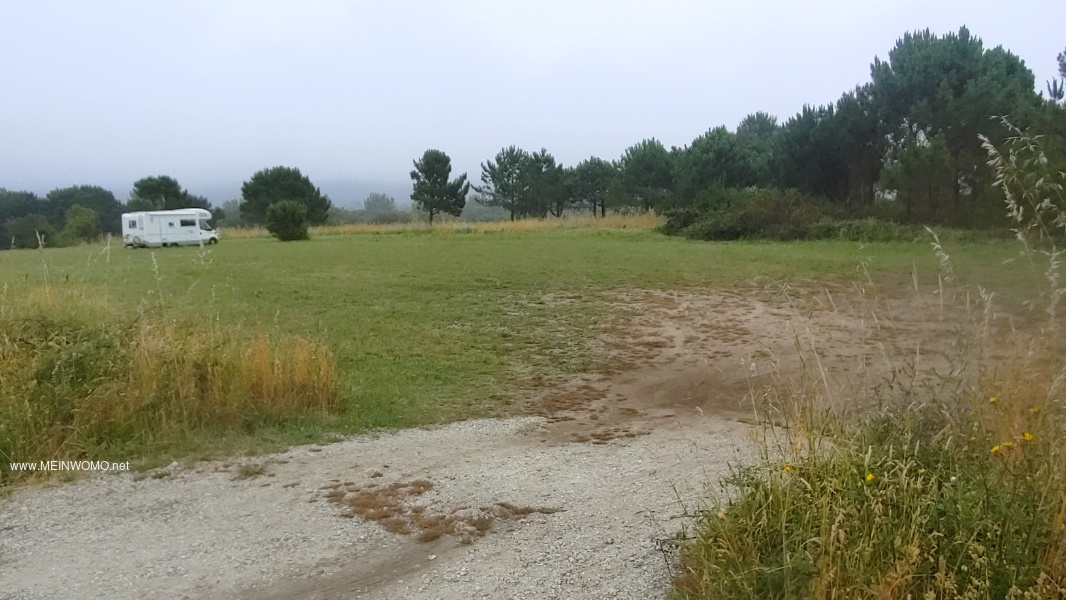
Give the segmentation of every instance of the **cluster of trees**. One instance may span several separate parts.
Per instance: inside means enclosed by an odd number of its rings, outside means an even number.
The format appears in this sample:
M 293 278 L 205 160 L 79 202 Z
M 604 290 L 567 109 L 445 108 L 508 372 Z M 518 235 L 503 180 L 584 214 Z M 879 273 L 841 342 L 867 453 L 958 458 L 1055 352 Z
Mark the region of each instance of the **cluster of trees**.
M 981 226 L 1002 223 L 1002 199 L 987 165 L 979 134 L 1000 145 L 1009 133 L 999 118 L 1008 114 L 1015 125 L 1053 133 L 1050 159 L 1066 167 L 1066 108 L 1063 91 L 1066 80 L 1066 50 L 1058 56 L 1060 78 L 1047 84 L 1048 97 L 1035 93 L 1035 76 L 1018 57 L 1001 47 L 989 49 L 966 28 L 939 37 L 928 30 L 904 34 L 885 60 L 873 59 L 870 81 L 844 93 L 837 101 L 822 106 L 807 106 L 783 123 L 762 111 L 748 115 L 732 132 L 724 126 L 713 127 L 684 147 L 666 148 L 658 139 L 643 139 L 612 161 L 593 156 L 574 166 L 562 166 L 546 148 L 531 152 L 511 145 L 481 164 L 480 184 L 469 185 L 464 174 L 452 180 L 450 157 L 438 150 L 429 150 L 415 163 L 413 205 L 433 218 L 441 214 L 461 215 L 469 197 L 479 206 L 501 211 L 511 218 L 560 216 L 566 211 L 587 211 L 603 217 L 608 210 L 721 211 L 754 198 L 764 214 L 771 202 L 814 202 L 819 209 L 803 213 L 889 217 L 900 222 Z M 783 190 L 778 194 L 758 194 L 756 190 Z
M 1035 94 L 1035 77 L 1019 58 L 1000 47 L 988 49 L 964 27 L 958 32 L 939 37 L 927 31 L 904 35 L 884 61 L 877 58 L 871 66 L 871 81 L 846 93 L 832 105 L 805 108 L 779 128 L 758 128 L 754 141 L 743 123 L 735 134 L 708 132 L 708 136 L 734 140 L 734 149 L 724 152 L 735 162 L 749 167 L 741 176 L 721 166 L 731 162 L 718 158 L 709 172 L 726 186 L 756 185 L 798 189 L 859 213 L 869 210 L 876 199 L 891 200 L 900 221 L 977 226 L 1001 222 L 1002 204 L 977 135 L 983 134 L 999 145 L 1008 134 L 997 117 L 1007 115 L 1018 125 L 1066 134 L 1066 112 L 1061 104 Z M 689 148 L 675 150 L 683 175 L 694 173 L 691 165 L 710 164 L 697 156 L 707 140 L 698 138 Z M 678 188 L 678 201 L 692 199 L 692 189 Z
M 1048 83 L 1048 97 L 1035 93 L 1035 76 L 1018 57 L 1001 47 L 988 48 L 965 28 L 940 37 L 927 30 L 904 35 L 884 60 L 876 58 L 871 66 L 871 81 L 843 94 L 835 103 L 806 107 L 783 123 L 761 111 L 749 115 L 732 131 L 723 126 L 713 127 L 686 146 L 667 148 L 656 139 L 646 139 L 630 147 L 613 162 L 593 157 L 573 167 L 561 166 L 545 148 L 533 153 L 510 145 L 481 165 L 481 184 L 473 187 L 477 204 L 504 209 L 512 217 L 560 215 L 566 210 L 589 210 L 602 216 L 609 209 L 665 210 L 718 207 L 733 196 L 725 190 L 756 188 L 792 189 L 825 201 L 851 215 L 878 213 L 906 222 L 979 226 L 1001 222 L 1002 204 L 977 135 L 984 135 L 998 145 L 1009 134 L 997 118 L 1008 114 L 1014 124 L 1066 136 L 1066 109 L 1063 105 L 1063 83 L 1066 79 L 1066 50 L 1058 56 L 1061 79 Z M 1066 164 L 1062 143 L 1052 146 L 1053 159 Z
M 292 201 L 304 207 L 307 221 L 311 226 L 325 223 L 332 203 L 328 196 L 322 194 L 320 190 L 297 168 L 278 166 L 258 171 L 242 185 L 242 199 L 239 206 L 241 218 L 245 223 L 252 225 L 268 225 L 268 213 L 271 205 L 284 201 Z
M 242 199 L 239 205 L 240 218 L 244 224 L 263 225 L 276 237 L 283 241 L 308 239 L 308 226 L 325 224 L 332 204 L 328 196 L 322 194 L 298 168 L 278 166 L 258 171 L 242 185 Z
M 203 197 L 192 195 L 173 178 L 165 175 L 142 178 L 135 182 L 125 203 L 119 202 L 111 191 L 97 186 L 82 185 L 56 189 L 41 198 L 31 192 L 0 190 L 0 249 L 21 248 L 37 248 L 41 243 L 53 247 L 96 240 L 105 234 L 121 234 L 121 213 L 126 212 L 197 207 L 211 209 L 210 203 Z M 224 210 L 213 208 L 215 218 L 224 217 Z
M 96 186 L 74 186 L 53 190 L 42 199 L 31 192 L 0 190 L 0 228 L 2 232 L 0 239 L 0 248 L 35 248 L 42 242 L 50 246 L 54 246 L 94 239 L 105 233 L 119 233 L 123 204 L 116 200 L 112 192 Z
M 531 153 L 513 145 L 500 150 L 494 159 L 481 164 L 481 185 L 473 186 L 476 192 L 475 201 L 484 206 L 501 208 L 509 214 L 510 218 L 560 216 L 567 210 L 589 209 L 595 214 L 605 215 L 608 196 L 616 185 L 617 167 L 601 159 L 593 157 L 573 167 L 563 167 L 545 148 Z
M 34 248 L 42 243 L 52 247 L 95 240 L 104 234 L 121 234 L 121 213 L 126 212 L 174 209 L 196 207 L 211 210 L 216 223 L 274 226 L 285 234 L 306 237 L 307 225 L 324 224 L 332 204 L 297 168 L 275 167 L 257 172 L 242 187 L 243 200 L 227 202 L 223 207 L 212 207 L 207 199 L 190 193 L 172 177 L 165 175 L 146 177 L 135 182 L 125 203 L 118 201 L 111 191 L 95 186 L 76 186 L 53 190 L 41 199 L 31 192 L 0 190 L 0 248 Z M 270 207 L 285 201 L 292 203 L 276 211 L 272 220 Z
M 146 177 L 135 182 L 126 205 L 127 212 L 143 211 L 172 210 L 184 208 L 198 208 L 211 209 L 210 202 L 205 198 L 191 194 L 178 183 L 174 178 L 164 175 L 151 177 Z
M 620 166 L 592 156 L 575 167 L 563 167 L 545 148 L 531 153 L 511 145 L 501 150 L 494 159 L 482 164 L 481 185 L 470 185 L 465 173 L 452 180 L 450 157 L 441 150 L 428 149 L 421 159 L 415 160 L 411 176 L 414 186 L 412 197 L 413 207 L 429 215 L 431 224 L 436 215 L 447 214 L 458 217 L 469 212 L 493 215 L 495 211 L 468 210 L 467 198 L 471 197 L 479 206 L 500 211 L 509 218 L 560 216 L 567 210 L 588 209 L 594 214 L 606 215 L 609 194 L 620 192 Z

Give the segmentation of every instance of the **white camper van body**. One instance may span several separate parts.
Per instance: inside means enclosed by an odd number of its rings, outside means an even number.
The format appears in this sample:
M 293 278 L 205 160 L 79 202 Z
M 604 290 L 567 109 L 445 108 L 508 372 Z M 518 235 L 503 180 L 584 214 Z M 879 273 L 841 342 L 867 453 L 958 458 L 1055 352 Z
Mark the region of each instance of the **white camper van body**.
M 209 211 L 198 208 L 173 210 L 133 212 L 122 214 L 122 231 L 124 244 L 129 247 L 153 247 L 187 245 L 214 244 L 218 242 L 218 232 L 213 230 L 207 222 L 212 216 Z

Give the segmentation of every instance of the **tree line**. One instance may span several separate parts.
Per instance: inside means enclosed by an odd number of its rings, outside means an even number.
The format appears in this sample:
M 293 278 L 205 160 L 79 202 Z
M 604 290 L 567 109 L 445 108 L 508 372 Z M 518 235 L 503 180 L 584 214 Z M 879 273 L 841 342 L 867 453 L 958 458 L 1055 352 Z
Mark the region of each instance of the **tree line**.
M 763 112 L 751 113 L 733 130 L 714 126 L 685 146 L 666 148 L 658 139 L 645 139 L 627 148 L 619 158 L 610 161 L 593 156 L 574 166 L 561 166 L 546 149 L 530 151 L 509 145 L 481 165 L 480 183 L 471 186 L 475 203 L 505 210 L 511 218 L 559 216 L 565 211 L 586 211 L 603 216 L 609 210 L 728 210 L 740 190 L 792 190 L 786 197 L 823 203 L 840 214 L 859 216 L 874 214 L 902 222 L 981 227 L 1002 222 L 1002 200 L 978 137 L 982 134 L 998 145 L 1009 135 L 999 117 L 1008 116 L 1015 125 L 1049 133 L 1050 159 L 1066 168 L 1066 108 L 1063 103 L 1063 83 L 1066 79 L 1066 51 L 1058 55 L 1059 79 L 1047 82 L 1047 96 L 1035 92 L 1035 76 L 1020 58 L 1001 47 L 988 48 L 966 28 L 939 37 L 928 30 L 904 34 L 884 60 L 876 57 L 870 67 L 871 81 L 844 92 L 838 100 L 824 105 L 807 106 L 783 123 Z M 459 213 L 466 198 L 440 196 L 437 206 L 414 199 L 423 209 Z
M 213 206 L 206 198 L 191 193 L 170 176 L 162 175 L 142 178 L 134 183 L 126 202 L 120 202 L 112 192 L 101 187 L 85 185 L 56 189 L 41 198 L 30 192 L 0 189 L 0 249 L 21 248 L 35 248 L 42 243 L 53 247 L 95 240 L 105 234 L 121 234 L 121 214 L 127 212 L 202 208 L 211 210 L 216 222 L 228 220 L 226 208 Z M 268 207 L 282 200 L 295 201 L 300 207 L 301 219 L 312 224 L 324 223 L 331 205 L 329 198 L 321 193 L 297 168 L 275 167 L 258 171 L 242 187 L 242 199 L 232 207 L 241 225 L 268 225 Z
M 41 242 L 51 247 L 94 240 L 105 234 L 118 234 L 121 230 L 121 214 L 128 211 L 159 210 L 194 207 L 210 208 L 210 204 L 205 198 L 191 194 L 169 176 L 144 177 L 134 184 L 127 202 L 119 202 L 112 192 L 98 186 L 82 185 L 56 189 L 41 198 L 30 192 L 0 189 L 0 225 L 4 233 L 0 240 L 0 248 L 36 248 Z
M 1048 133 L 1049 160 L 1066 168 L 1066 105 L 1062 94 L 1066 79 L 1066 50 L 1058 55 L 1059 79 L 1047 82 L 1047 95 L 1035 92 L 1035 76 L 1020 58 L 1001 47 L 988 48 L 964 27 L 940 37 L 927 30 L 904 34 L 884 60 L 874 57 L 870 81 L 843 93 L 835 102 L 803 108 L 783 123 L 761 111 L 746 116 L 733 131 L 724 126 L 714 126 L 685 146 L 667 148 L 654 137 L 637 142 L 612 161 L 593 156 L 573 166 L 562 166 L 546 148 L 530 151 L 511 145 L 481 164 L 479 183 L 469 182 L 465 173 L 453 178 L 450 156 L 434 148 L 413 161 L 411 203 L 432 220 L 444 214 L 458 216 L 472 203 L 503 212 L 510 218 L 561 216 L 567 212 L 583 211 L 603 217 L 610 211 L 630 210 L 727 212 L 745 199 L 770 196 L 752 190 L 779 190 L 778 201 L 820 203 L 848 216 L 877 215 L 901 222 L 980 227 L 1001 222 L 1002 201 L 978 138 L 982 134 L 998 146 L 1009 134 L 998 117 L 1008 116 L 1015 125 Z M 36 246 L 37 232 L 59 243 L 118 232 L 121 211 L 211 206 L 205 199 L 191 194 L 168 175 L 136 181 L 125 205 L 101 187 L 81 186 L 54 190 L 42 199 L 28 192 L 0 191 L 0 224 L 5 229 L 0 248 Z M 325 223 L 329 218 L 399 220 L 393 198 L 369 197 L 362 214 L 339 210 L 296 168 L 279 166 L 256 172 L 242 187 L 242 198 L 214 209 L 216 218 L 228 224 L 269 225 L 270 206 L 285 201 L 295 203 L 283 210 L 286 219 L 312 225 Z

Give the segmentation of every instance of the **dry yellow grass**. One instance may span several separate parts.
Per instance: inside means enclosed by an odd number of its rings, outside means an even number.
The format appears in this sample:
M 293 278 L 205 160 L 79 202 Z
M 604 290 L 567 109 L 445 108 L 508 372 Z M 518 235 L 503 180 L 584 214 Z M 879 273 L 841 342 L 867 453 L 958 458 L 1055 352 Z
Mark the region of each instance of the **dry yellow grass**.
M 170 319 L 155 309 L 128 316 L 106 308 L 107 300 L 58 288 L 46 291 L 41 288 L 16 299 L 6 298 L 0 308 L 0 424 L 0 486 L 21 474 L 8 471 L 8 462 L 109 457 L 122 449 L 162 440 L 175 440 L 197 431 L 254 431 L 261 425 L 277 424 L 288 418 L 335 412 L 339 398 L 335 360 L 331 350 L 321 343 L 293 334 L 254 335 L 218 324 Z
M 425 222 L 401 224 L 362 224 L 328 225 L 312 227 L 310 231 L 312 237 L 319 236 L 395 233 L 445 233 L 466 232 L 485 233 L 492 232 L 507 233 L 532 232 L 569 229 L 617 229 L 652 230 L 661 226 L 665 219 L 653 213 L 631 214 L 615 214 L 600 218 L 586 215 L 566 216 L 559 218 L 535 219 L 531 218 L 512 221 L 468 222 L 451 219 L 435 222 L 432 226 Z M 261 227 L 245 228 L 226 228 L 223 232 L 224 239 L 249 239 L 270 237 L 269 231 Z

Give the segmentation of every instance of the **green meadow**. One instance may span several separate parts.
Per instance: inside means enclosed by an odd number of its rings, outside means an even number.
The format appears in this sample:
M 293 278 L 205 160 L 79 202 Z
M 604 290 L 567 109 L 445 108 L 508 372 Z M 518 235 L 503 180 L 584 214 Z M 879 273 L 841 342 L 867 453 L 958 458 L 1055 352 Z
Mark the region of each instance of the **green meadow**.
M 705 243 L 668 237 L 651 230 L 576 229 L 525 232 L 427 231 L 316 237 L 307 242 L 281 243 L 269 238 L 228 240 L 209 248 L 128 249 L 103 245 L 4 252 L 0 264 L 0 316 L 9 330 L 47 317 L 74 337 L 38 343 L 66 348 L 75 356 L 85 356 L 83 331 L 106 331 L 109 342 L 88 344 L 97 352 L 150 347 L 154 335 L 166 335 L 170 349 L 181 347 L 183 337 L 211 332 L 210 340 L 225 339 L 233 358 L 226 368 L 209 356 L 189 365 L 184 350 L 146 361 L 148 372 L 130 373 L 124 364 L 112 365 L 90 377 L 75 372 L 67 388 L 53 390 L 54 401 L 63 404 L 76 387 L 97 394 L 90 407 L 59 407 L 64 430 L 43 456 L 8 456 L 5 461 L 74 457 L 134 459 L 144 466 L 229 452 L 259 451 L 378 428 L 418 426 L 480 416 L 523 414 L 537 390 L 578 373 L 604 367 L 610 360 L 595 343 L 595 326 L 608 316 L 607 294 L 622 289 L 744 288 L 766 278 L 806 287 L 862 281 L 869 277 L 905 287 L 917 271 L 925 285 L 936 281 L 937 260 L 927 243 L 773 242 Z M 78 419 L 115 396 L 159 378 L 157 365 L 182 364 L 171 377 L 180 381 L 205 370 L 224 386 L 250 358 L 238 356 L 240 347 L 257 336 L 273 339 L 279 357 L 293 344 L 285 335 L 317 345 L 335 361 L 328 397 L 309 401 L 314 410 L 258 411 L 252 420 L 237 406 L 232 426 L 221 424 L 229 417 L 186 418 L 194 409 L 182 403 L 181 420 L 163 415 L 113 431 L 110 425 L 85 439 Z M 997 283 L 1025 282 L 1027 273 L 1003 262 L 1017 253 L 1007 241 L 964 242 L 951 248 L 956 271 L 978 273 Z M 40 370 L 65 361 L 42 350 L 35 372 L 7 378 L 8 411 L 18 414 L 16 380 L 38 391 L 55 379 Z M 25 345 L 10 344 L 2 358 L 12 372 L 25 357 Z M 30 452 L 37 436 L 22 432 L 23 444 L 6 445 L 5 453 Z M 127 380 L 108 395 L 103 381 L 121 371 Z M 173 384 L 153 385 L 140 395 L 165 394 Z M 208 354 L 222 342 L 204 341 L 195 347 Z M 141 326 L 140 343 L 119 334 Z M 123 412 L 140 414 L 167 400 L 153 400 L 150 405 Z M 218 397 L 251 393 L 226 387 Z

